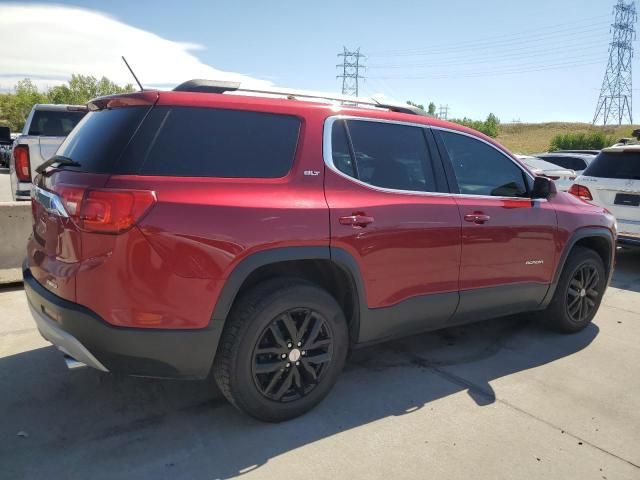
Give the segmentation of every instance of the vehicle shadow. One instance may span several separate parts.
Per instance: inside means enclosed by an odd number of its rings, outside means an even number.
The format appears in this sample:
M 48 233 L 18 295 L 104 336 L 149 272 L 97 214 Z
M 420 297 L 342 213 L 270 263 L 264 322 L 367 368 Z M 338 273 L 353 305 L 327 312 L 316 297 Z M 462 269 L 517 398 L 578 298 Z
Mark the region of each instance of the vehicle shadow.
M 67 372 L 58 353 L 53 347 L 41 348 L 0 359 L 0 463 L 7 478 L 64 478 L 76 476 L 87 478 L 225 478 L 252 471 L 283 454 L 354 428 L 389 417 L 410 415 L 444 397 L 466 390 L 479 408 L 494 402 L 501 392 L 492 389 L 489 382 L 572 355 L 589 345 L 599 333 L 596 324 L 575 335 L 559 335 L 545 331 L 531 316 L 509 317 L 417 336 L 356 351 L 352 356 L 339 382 L 324 402 L 305 416 L 280 424 L 261 423 L 236 412 L 221 396 L 212 381 L 182 382 L 117 377 L 88 369 Z M 300 463 L 318 460 L 312 450 Z
M 611 282 L 612 287 L 636 292 L 640 292 L 640 248 L 622 248 L 617 250 L 615 272 Z

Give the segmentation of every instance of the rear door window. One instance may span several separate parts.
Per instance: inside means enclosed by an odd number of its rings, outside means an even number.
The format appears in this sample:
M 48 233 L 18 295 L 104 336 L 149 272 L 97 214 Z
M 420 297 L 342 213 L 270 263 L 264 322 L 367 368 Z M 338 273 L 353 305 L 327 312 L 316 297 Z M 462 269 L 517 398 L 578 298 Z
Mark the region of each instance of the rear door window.
M 251 111 L 164 106 L 154 108 L 144 123 L 132 144 L 132 149 L 126 156 L 133 159 L 140 159 L 139 174 L 146 175 L 245 178 L 278 178 L 286 176 L 292 167 L 299 135 L 300 121 L 298 117 Z
M 433 192 L 437 191 L 431 156 L 426 142 L 424 128 L 391 123 L 360 120 L 347 120 L 346 124 L 342 121 L 334 122 L 332 134 L 332 145 L 333 163 L 340 171 L 369 184 L 383 188 L 406 191 L 420 191 Z M 346 135 L 347 130 L 353 146 L 355 162 L 351 158 Z
M 33 115 L 30 125 L 28 135 L 39 136 L 51 136 L 62 137 L 67 136 L 84 116 L 87 112 L 79 111 L 58 111 L 36 110 Z
M 595 161 L 594 159 L 582 174 L 586 176 L 619 179 L 627 179 L 640 180 L 640 152 L 633 152 L 628 151 L 624 152 L 602 152 L 596 156 Z

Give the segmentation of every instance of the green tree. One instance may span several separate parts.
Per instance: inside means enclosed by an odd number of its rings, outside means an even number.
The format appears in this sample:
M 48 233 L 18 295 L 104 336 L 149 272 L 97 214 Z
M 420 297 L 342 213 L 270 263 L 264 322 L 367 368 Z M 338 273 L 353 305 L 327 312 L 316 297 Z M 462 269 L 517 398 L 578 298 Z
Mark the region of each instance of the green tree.
M 421 110 L 425 110 L 424 105 L 415 103 L 409 100 L 406 101 L 407 104 L 421 109 Z
M 12 93 L 0 94 L 0 124 L 5 124 L 10 127 L 13 132 L 22 130 L 27 117 L 33 106 L 38 103 L 73 104 L 85 104 L 93 98 L 105 95 L 130 92 L 134 90 L 131 84 L 120 86 L 105 77 L 98 79 L 92 76 L 73 74 L 67 85 L 60 85 L 44 91 L 39 91 L 37 87 L 30 79 L 26 78 L 17 83 Z
M 437 115 L 436 114 L 436 105 L 434 102 L 430 102 L 428 106 L 428 111 L 427 113 L 433 116 Z
M 462 119 L 453 119 L 452 122 L 457 123 L 470 128 L 474 129 L 483 133 L 486 135 L 494 138 L 498 136 L 499 130 L 500 120 L 492 113 L 490 113 L 485 121 L 469 119 L 470 118 L 465 117 Z
M 484 123 L 484 129 L 481 131 L 487 135 L 494 138 L 498 136 L 499 130 L 499 126 L 500 122 L 498 118 L 492 113 L 490 113 Z
M 93 98 L 106 95 L 131 92 L 135 89 L 130 83 L 122 87 L 105 77 L 98 79 L 92 76 L 73 74 L 67 85 L 62 85 L 54 87 L 47 93 L 50 103 L 84 104 Z
M 13 93 L 2 95 L 0 102 L 0 115 L 5 121 L 12 131 L 20 131 L 24 124 L 29 113 L 34 105 L 40 103 L 47 103 L 47 97 L 39 91 L 36 85 L 30 79 L 26 78 L 17 83 Z
M 551 151 L 566 149 L 594 149 L 598 150 L 610 146 L 616 142 L 616 137 L 612 135 L 607 135 L 602 132 L 594 132 L 592 133 L 573 133 L 559 134 L 553 137 L 549 149 Z

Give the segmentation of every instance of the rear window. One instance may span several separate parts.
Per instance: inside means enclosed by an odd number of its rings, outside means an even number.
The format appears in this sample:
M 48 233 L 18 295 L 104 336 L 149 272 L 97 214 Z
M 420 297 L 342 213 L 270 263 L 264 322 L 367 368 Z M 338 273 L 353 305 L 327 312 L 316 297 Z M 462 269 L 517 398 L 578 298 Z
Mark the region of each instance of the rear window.
M 28 135 L 41 136 L 56 136 L 60 137 L 67 136 L 84 116 L 87 112 L 77 111 L 58 111 L 36 110 L 32 118 L 29 129 Z
M 80 167 L 65 167 L 70 169 L 93 173 L 116 173 L 116 162 L 123 150 L 150 107 L 137 106 L 133 107 L 100 110 L 89 112 L 79 124 L 77 128 L 68 136 L 58 149 L 57 154 L 70 158 L 79 163 Z
M 582 174 L 586 176 L 619 179 L 629 179 L 640 180 L 640 152 L 601 152 Z
M 286 176 L 293 164 L 300 127 L 300 120 L 293 116 L 237 110 L 161 106 L 154 108 L 148 116 L 125 156 L 135 162 L 140 162 L 136 169 L 141 175 L 152 175 L 243 178 L 277 178 Z
M 564 168 L 578 171 L 586 169 L 586 164 L 585 160 L 575 157 L 551 156 L 545 156 L 540 158 L 542 158 L 546 161 Z

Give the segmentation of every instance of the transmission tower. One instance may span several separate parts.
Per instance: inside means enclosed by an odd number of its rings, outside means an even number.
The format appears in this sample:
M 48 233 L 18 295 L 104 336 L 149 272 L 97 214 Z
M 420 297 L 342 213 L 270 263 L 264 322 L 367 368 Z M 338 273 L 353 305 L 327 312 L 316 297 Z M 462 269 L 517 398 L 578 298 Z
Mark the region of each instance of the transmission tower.
M 359 79 L 364 79 L 365 77 L 360 74 L 360 69 L 364 70 L 366 67 L 362 64 L 361 59 L 365 59 L 365 55 L 361 54 L 359 48 L 354 51 L 350 51 L 345 47 L 343 47 L 343 53 L 339 53 L 337 57 L 343 57 L 343 63 L 336 66 L 341 70 L 342 74 L 337 76 L 336 78 L 342 78 L 342 95 L 358 96 L 359 91 Z
M 439 107 L 439 111 L 438 118 L 441 119 L 448 120 L 449 108 L 448 103 L 445 107 L 445 105 L 440 105 Z
M 594 125 L 601 119 L 604 125 L 615 123 L 621 125 L 625 119 L 632 125 L 632 72 L 633 42 L 635 38 L 636 9 L 633 1 L 626 3 L 622 0 L 618 0 L 613 10 L 614 15 L 613 34 L 609 49 L 609 57 L 605 74 L 593 121 Z

